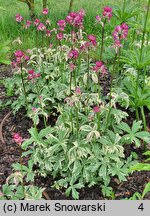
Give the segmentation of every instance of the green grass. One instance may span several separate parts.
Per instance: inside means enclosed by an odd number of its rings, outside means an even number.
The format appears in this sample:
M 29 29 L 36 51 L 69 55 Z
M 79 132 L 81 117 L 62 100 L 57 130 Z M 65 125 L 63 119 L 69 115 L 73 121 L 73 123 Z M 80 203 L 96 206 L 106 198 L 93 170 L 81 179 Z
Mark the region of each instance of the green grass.
M 20 31 L 19 28 L 18 24 L 16 23 L 15 18 L 16 13 L 20 13 L 25 19 L 30 19 L 28 10 L 28 6 L 24 3 L 22 3 L 17 0 L 0 0 L 0 7 L 2 7 L 6 10 L 0 10 L 0 42 L 5 42 L 3 41 L 11 40 L 12 41 L 18 37 L 22 39 L 23 43 L 22 47 L 19 47 L 24 49 L 31 48 L 35 46 L 35 31 L 31 30 L 28 30 L 31 32 L 24 31 Z M 99 35 L 100 35 L 100 30 L 98 26 L 94 26 L 95 20 L 95 16 L 99 14 L 100 16 L 103 6 L 110 5 L 108 6 L 121 5 L 123 2 L 123 0 L 75 0 L 75 2 L 73 6 L 73 10 L 77 11 L 81 8 L 84 8 L 86 12 L 85 23 L 85 28 L 87 33 L 93 33 Z M 67 14 L 70 0 L 48 0 L 49 15 L 49 19 L 53 22 L 52 23 L 55 27 L 57 20 L 65 18 Z M 42 7 L 42 0 L 35 0 L 36 15 L 39 17 L 41 13 Z M 141 2 L 141 7 L 143 7 L 147 1 L 148 0 L 137 0 L 133 1 L 133 0 L 129 2 L 132 4 L 138 3 L 136 2 Z

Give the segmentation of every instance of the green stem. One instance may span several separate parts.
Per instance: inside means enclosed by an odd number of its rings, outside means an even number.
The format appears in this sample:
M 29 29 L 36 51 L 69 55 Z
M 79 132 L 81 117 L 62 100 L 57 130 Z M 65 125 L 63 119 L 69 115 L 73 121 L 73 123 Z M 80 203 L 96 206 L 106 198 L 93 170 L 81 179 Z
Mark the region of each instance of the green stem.
M 138 108 L 135 109 L 136 114 L 136 118 L 138 122 L 140 120 Z
M 100 34 L 102 34 L 101 47 L 100 56 L 100 60 L 102 60 L 103 53 L 104 45 L 104 40 L 105 26 L 106 21 L 105 19 L 104 24 L 102 27 L 102 33 Z
M 72 80 L 72 72 L 70 72 L 70 94 L 71 96 L 71 92 Z
M 145 119 L 144 107 L 142 105 L 141 109 L 141 113 L 143 121 L 144 127 L 145 132 L 147 130 L 146 117 Z
M 136 93 L 135 100 L 136 104 L 138 100 L 138 94 L 139 80 L 139 75 L 140 71 L 138 70 L 137 69 L 137 74 L 136 87 Z M 139 116 L 138 107 L 135 108 L 136 114 L 136 118 L 139 122 Z
M 144 111 L 144 107 L 142 105 L 141 109 L 141 113 L 144 126 L 144 130 L 147 131 L 147 125 Z M 144 144 L 144 151 L 146 151 L 147 147 L 145 141 Z
M 149 11 L 150 7 L 150 0 L 148 2 L 148 3 L 146 15 L 145 19 L 143 32 L 142 39 L 142 43 L 140 53 L 140 61 L 141 63 L 142 53 L 143 55 L 144 41 L 146 32 L 146 28 L 147 24 Z
M 27 98 L 26 90 L 24 81 L 22 67 L 22 62 L 21 64 L 21 78 L 23 90 L 24 95 L 25 99 L 25 104 L 26 102 L 27 110 L 29 108 Z
M 73 135 L 73 130 L 74 132 L 73 127 L 73 122 L 72 109 L 70 111 L 70 117 L 71 125 L 72 133 Z
M 25 200 L 25 198 L 26 198 L 24 185 L 23 178 L 23 168 L 22 155 L 22 150 L 20 146 L 20 162 L 21 168 L 22 182 L 21 183 L 23 195 Z
M 77 87 L 76 76 L 76 70 L 74 70 L 74 77 L 75 89 Z
M 97 115 L 97 119 L 98 127 L 98 131 L 100 131 L 100 112 L 98 112 Z
M 38 98 L 40 100 L 41 110 L 42 108 L 42 112 L 43 114 L 44 112 L 44 111 L 40 97 L 40 93 L 38 85 L 35 85 L 37 90 Z M 45 128 L 47 127 L 46 118 L 44 115 L 44 113 L 43 116 L 43 120 Z
M 90 71 L 90 64 L 89 51 L 89 47 L 88 49 L 88 57 L 87 55 L 88 59 L 87 57 L 88 68 L 86 69 L 88 69 L 87 82 L 87 91 L 89 89 L 89 85 Z
M 98 91 L 99 99 L 101 98 L 101 94 L 100 81 L 99 79 L 100 75 L 100 71 L 98 74 Z
M 111 76 L 110 92 L 109 99 L 109 109 L 106 119 L 106 123 L 104 131 L 105 134 L 107 130 L 108 129 L 109 121 L 111 113 L 112 108 L 111 105 L 112 92 L 113 84 L 113 80 L 115 69 L 116 64 L 117 60 L 117 52 L 114 59 L 114 61 L 113 68 Z
M 76 107 L 76 122 L 77 132 L 77 136 L 78 138 L 79 125 L 79 118 L 78 111 L 78 107 Z
M 42 31 L 42 49 L 44 46 L 44 31 Z

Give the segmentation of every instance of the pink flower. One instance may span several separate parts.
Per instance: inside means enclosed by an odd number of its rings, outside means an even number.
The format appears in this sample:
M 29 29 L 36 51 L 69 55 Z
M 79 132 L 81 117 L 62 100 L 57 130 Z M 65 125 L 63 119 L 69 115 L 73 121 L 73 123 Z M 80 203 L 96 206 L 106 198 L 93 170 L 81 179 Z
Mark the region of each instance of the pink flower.
M 41 75 L 42 74 L 38 73 L 34 75 L 34 78 L 37 78 L 41 76 Z
M 50 20 L 46 20 L 46 25 L 50 25 L 49 26 L 51 25 L 51 21 Z
M 31 54 L 32 52 L 32 50 L 31 49 L 27 49 L 26 52 L 27 53 Z
M 25 55 L 24 58 L 27 62 L 28 61 L 30 60 L 30 57 Z
M 101 21 L 101 17 L 97 15 L 96 18 L 97 21 Z
M 75 49 L 73 50 L 71 50 L 68 55 L 69 60 L 70 59 L 75 58 L 73 59 L 77 59 L 79 55 L 79 52 Z
M 31 60 L 30 59 L 30 57 L 26 55 L 25 54 L 23 51 L 19 50 L 17 50 L 14 54 L 16 58 L 15 62 L 12 63 L 13 66 L 15 66 L 15 64 L 19 64 L 24 62 L 25 61 Z
M 92 69 L 94 71 L 95 71 L 97 74 L 99 70 L 100 71 L 103 77 L 106 73 L 107 75 L 107 70 L 103 63 L 104 62 L 98 61 L 97 61 L 95 65 Z
M 66 21 L 64 20 L 59 20 L 57 23 L 58 27 L 59 25 L 59 30 L 64 31 L 64 29 L 66 26 Z
M 16 61 L 12 61 L 11 64 L 13 68 L 17 68 L 18 65 Z
M 15 14 L 17 15 L 15 17 L 17 22 L 20 23 L 23 21 L 23 17 L 19 14 Z
M 85 10 L 84 9 L 80 9 L 79 14 L 80 15 L 83 17 L 84 15 L 85 17 Z
M 83 18 L 85 14 L 85 12 L 82 8 L 78 13 L 76 12 L 70 12 L 66 18 L 66 22 L 71 25 L 77 28 L 83 28 Z
M 26 29 L 29 28 L 32 22 L 29 20 L 27 20 L 26 23 L 25 27 Z
M 96 64 L 97 68 L 98 66 L 99 68 L 103 66 L 103 62 L 99 61 L 97 61 Z
M 18 57 L 21 58 L 25 55 L 23 51 L 19 50 L 18 50 L 14 53 L 16 58 Z
M 56 37 L 58 40 L 62 40 L 64 35 L 63 34 L 62 32 L 61 32 L 57 34 Z
M 24 52 L 20 51 L 22 50 L 18 50 L 14 53 L 15 55 L 17 64 L 20 64 L 23 60 L 25 55 Z
M 114 45 L 112 47 L 116 48 L 116 53 L 118 53 L 120 47 L 122 47 L 121 40 L 126 39 L 128 35 L 128 32 L 129 28 L 127 24 L 125 23 L 120 24 L 122 25 L 116 26 L 116 27 L 112 35 L 113 35 L 114 41 Z
M 105 8 L 104 6 L 103 12 L 103 16 L 104 18 L 108 18 L 108 21 L 109 23 L 112 16 L 112 8 L 107 6 Z
M 69 66 L 70 72 L 72 72 L 76 69 L 76 65 L 75 65 L 72 63 L 70 63 Z
M 69 106 L 73 107 L 75 104 L 75 102 L 71 101 L 72 100 L 68 97 L 64 99 L 64 103 L 65 101 Z
M 80 95 L 81 94 L 81 90 L 78 86 L 77 88 L 76 86 L 75 93 Z
M 17 133 L 16 132 L 13 136 L 13 140 L 19 145 L 21 145 L 23 141 L 22 137 Z
M 121 25 L 116 27 L 113 33 L 113 36 L 115 41 L 118 40 L 122 39 L 126 39 L 127 35 L 128 37 L 128 32 L 129 28 L 127 24 L 125 23 L 124 23 Z
M 93 112 L 95 113 L 99 113 L 100 111 L 100 107 L 96 106 L 94 107 L 93 108 Z
M 30 70 L 28 70 L 28 72 L 29 76 L 27 78 L 29 81 L 36 78 L 40 77 L 42 75 L 39 73 L 34 73 L 36 72 L 32 69 Z
M 34 70 L 32 69 L 27 71 L 29 72 L 28 73 L 31 75 L 35 74 L 34 73 Z
M 32 111 L 35 112 L 37 111 L 37 108 L 33 107 L 32 106 Z
M 50 30 L 46 30 L 46 35 L 47 37 L 51 37 L 51 31 Z
M 90 49 L 91 43 L 90 42 L 86 42 L 80 46 L 80 48 L 82 51 L 86 50 L 84 51 L 88 50 L 89 47 Z
M 46 30 L 46 28 L 44 24 L 42 23 L 40 23 L 37 28 L 38 31 L 42 31 Z
M 42 12 L 42 14 L 47 15 L 49 11 L 48 8 L 44 8 Z
M 35 19 L 34 24 L 36 26 L 38 26 L 40 22 L 40 20 L 39 19 Z
M 91 35 L 88 36 L 89 41 L 91 42 L 93 46 L 96 46 L 97 45 L 96 38 L 95 36 L 91 34 Z

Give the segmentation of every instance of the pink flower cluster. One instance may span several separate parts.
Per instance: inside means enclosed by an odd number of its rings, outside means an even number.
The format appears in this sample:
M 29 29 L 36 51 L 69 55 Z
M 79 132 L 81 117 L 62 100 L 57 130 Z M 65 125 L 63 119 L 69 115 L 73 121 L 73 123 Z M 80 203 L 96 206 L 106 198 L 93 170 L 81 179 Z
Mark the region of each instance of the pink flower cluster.
M 114 41 L 121 40 L 122 39 L 126 39 L 128 35 L 128 32 L 129 28 L 127 24 L 125 23 L 122 24 L 116 27 L 113 33 Z
M 108 6 L 107 6 L 103 8 L 102 16 L 101 18 L 98 14 L 96 17 L 96 21 L 97 20 L 99 24 L 100 22 L 103 27 L 104 24 L 102 20 L 105 19 L 107 19 L 109 23 L 110 21 L 110 20 L 112 17 L 112 8 Z
M 40 23 L 37 28 L 38 31 L 45 31 L 46 30 L 46 26 L 42 23 Z
M 104 6 L 103 13 L 103 18 L 107 18 L 109 23 L 112 16 L 112 8 L 107 6 L 105 8 Z
M 95 47 L 97 44 L 96 37 L 95 36 L 91 34 L 92 35 L 88 35 L 88 40 L 90 41 L 87 41 L 83 44 L 82 44 L 80 48 L 83 52 L 84 49 L 86 51 L 87 50 L 91 47 Z
M 72 63 L 71 64 L 70 62 L 69 67 L 70 72 L 72 72 L 76 69 L 76 65 Z
M 28 20 L 26 20 L 26 23 L 25 28 L 28 29 L 31 25 L 32 21 Z
M 31 70 L 28 71 L 29 76 L 28 77 L 27 79 L 30 80 L 40 77 L 42 75 L 39 73 L 35 73 L 35 71 L 31 69 Z
M 40 20 L 36 18 L 34 22 L 34 25 L 37 26 L 40 24 Z
M 15 17 L 17 22 L 20 23 L 24 20 L 22 16 L 20 14 L 16 14 L 16 16 Z
M 66 21 L 64 20 L 59 20 L 57 23 L 58 27 L 59 25 L 59 30 L 61 31 L 65 31 L 64 30 L 66 26 Z
M 77 28 L 83 28 L 83 17 L 85 16 L 85 12 L 84 9 L 82 9 L 78 12 L 70 12 L 66 18 L 66 22 L 71 25 Z
M 68 55 L 68 58 L 71 59 L 77 59 L 79 55 L 79 52 L 75 49 L 73 50 L 71 50 Z
M 21 145 L 23 141 L 22 137 L 17 133 L 16 132 L 13 136 L 13 138 L 14 142 L 15 142 L 19 145 Z
M 75 92 L 77 95 L 81 95 L 81 91 L 80 87 L 76 87 Z
M 112 46 L 116 48 L 116 52 L 118 52 L 118 50 L 121 46 L 122 47 L 121 41 L 122 39 L 126 39 L 128 35 L 128 32 L 129 28 L 127 24 L 125 23 L 122 24 L 116 27 L 112 35 L 113 35 L 114 41 L 114 45 Z
M 88 36 L 88 38 L 90 42 L 93 46 L 96 46 L 97 45 L 96 38 L 95 36 L 91 34 L 91 35 Z
M 94 70 L 97 74 L 99 70 L 100 71 L 103 77 L 106 73 L 107 75 L 107 70 L 104 64 L 102 63 L 104 62 L 98 61 L 94 64 L 96 65 L 92 68 L 93 72 Z
M 12 65 L 14 68 L 18 66 L 18 64 L 21 64 L 22 63 L 30 60 L 30 57 L 23 52 L 24 51 L 18 50 L 14 53 L 14 54 L 16 58 L 13 62 L 12 60 Z
M 93 109 L 94 114 L 95 113 L 99 113 L 100 111 L 100 107 L 98 106 L 94 106 Z
M 64 37 L 63 33 L 61 32 L 59 32 L 56 36 L 57 39 L 61 41 Z
M 47 15 L 49 12 L 48 8 L 44 8 L 42 12 L 43 15 Z

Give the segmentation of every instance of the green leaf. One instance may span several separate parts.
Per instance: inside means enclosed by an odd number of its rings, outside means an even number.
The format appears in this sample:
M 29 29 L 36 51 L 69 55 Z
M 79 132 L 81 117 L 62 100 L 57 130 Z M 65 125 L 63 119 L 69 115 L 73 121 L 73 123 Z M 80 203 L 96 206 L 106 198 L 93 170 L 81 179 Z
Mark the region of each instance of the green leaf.
M 150 183 L 149 181 L 146 185 L 142 194 L 142 198 L 144 198 L 147 193 L 150 192 Z
M 77 200 L 78 198 L 79 200 L 79 194 L 75 188 L 73 186 L 72 191 L 72 197 Z
M 118 126 L 118 127 L 124 131 L 128 132 L 126 133 L 131 133 L 131 130 L 127 123 L 123 122 Z
M 52 127 L 48 126 L 50 127 L 47 127 L 43 129 L 39 132 L 39 137 L 41 138 L 45 137 L 45 136 L 50 134 L 50 132 L 51 134 L 53 130 Z
M 142 128 L 141 123 L 142 125 L 142 121 L 136 121 L 136 119 L 133 123 L 132 128 L 132 133 L 135 133 Z
M 92 127 L 88 125 L 84 125 L 79 128 L 81 129 L 79 130 L 88 132 L 92 131 Z
M 31 145 L 34 141 L 35 140 L 31 138 L 26 140 L 22 143 L 21 148 L 24 150 L 26 150 L 30 144 Z M 26 153 L 22 153 L 24 154 Z M 24 156 L 26 155 L 22 155 Z

